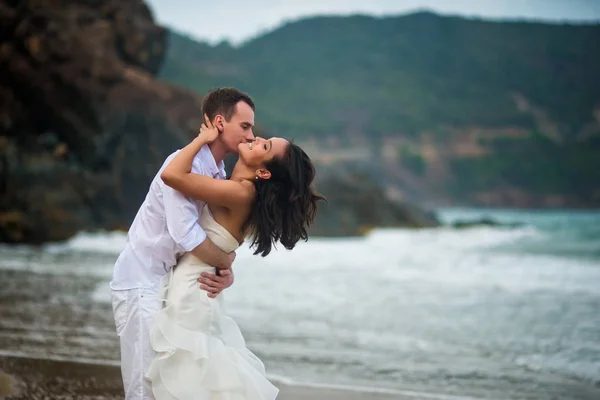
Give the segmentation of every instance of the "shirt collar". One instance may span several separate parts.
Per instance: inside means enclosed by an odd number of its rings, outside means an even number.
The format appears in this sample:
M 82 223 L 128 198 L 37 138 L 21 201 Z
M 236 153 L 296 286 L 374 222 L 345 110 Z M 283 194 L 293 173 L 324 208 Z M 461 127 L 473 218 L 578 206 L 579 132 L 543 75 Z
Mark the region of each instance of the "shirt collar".
M 206 161 L 205 165 L 208 169 L 208 172 L 214 177 L 220 176 L 221 178 L 225 178 L 225 165 L 223 160 L 217 164 L 211 151 L 208 144 L 203 146 L 201 150 L 196 156 Z

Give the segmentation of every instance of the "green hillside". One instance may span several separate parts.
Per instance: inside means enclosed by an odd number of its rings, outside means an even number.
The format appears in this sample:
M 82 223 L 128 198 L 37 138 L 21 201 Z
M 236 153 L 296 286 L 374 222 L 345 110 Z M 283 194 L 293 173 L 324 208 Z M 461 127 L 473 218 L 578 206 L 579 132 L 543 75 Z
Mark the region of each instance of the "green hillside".
M 478 192 L 513 187 L 545 194 L 574 194 L 574 203 L 600 203 L 600 56 L 600 24 L 568 25 L 525 22 L 496 22 L 439 16 L 428 12 L 381 18 L 365 16 L 309 18 L 290 23 L 237 47 L 225 43 L 215 46 L 197 42 L 171 31 L 169 51 L 160 78 L 203 93 L 217 86 L 235 86 L 250 93 L 258 105 L 257 120 L 269 133 L 296 138 L 335 136 L 341 139 L 358 136 L 378 141 L 383 138 L 404 136 L 418 145 L 423 136 L 433 137 L 451 174 L 442 182 L 454 198 L 458 192 L 467 201 Z M 481 132 L 477 143 L 485 151 L 478 157 L 447 153 L 448 143 L 465 140 L 463 133 L 476 128 Z M 402 164 L 411 165 L 414 175 L 439 185 L 427 159 L 421 160 L 417 147 L 416 159 L 404 158 Z M 531 166 L 519 168 L 524 162 Z

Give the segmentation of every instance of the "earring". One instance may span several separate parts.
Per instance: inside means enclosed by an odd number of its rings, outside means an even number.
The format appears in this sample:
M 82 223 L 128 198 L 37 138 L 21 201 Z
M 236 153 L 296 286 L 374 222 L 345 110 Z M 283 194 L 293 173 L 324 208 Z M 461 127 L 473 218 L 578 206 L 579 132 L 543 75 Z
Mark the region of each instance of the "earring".
M 257 176 L 254 178 L 257 180 L 260 178 Z

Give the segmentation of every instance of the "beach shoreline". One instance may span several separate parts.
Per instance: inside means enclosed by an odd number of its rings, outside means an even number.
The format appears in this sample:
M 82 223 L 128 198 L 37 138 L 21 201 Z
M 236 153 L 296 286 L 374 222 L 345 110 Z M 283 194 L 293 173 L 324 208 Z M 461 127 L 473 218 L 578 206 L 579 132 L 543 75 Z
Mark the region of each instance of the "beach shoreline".
M 16 379 L 15 389 L 17 393 L 4 398 L 7 400 L 36 399 L 93 400 L 105 399 L 116 400 L 124 399 L 120 370 L 118 366 L 104 363 L 82 362 L 65 360 L 46 359 L 18 356 L 0 355 L 0 370 Z M 373 388 L 345 388 L 337 386 L 292 384 L 274 380 L 274 384 L 280 388 L 279 400 L 321 399 L 326 400 L 393 400 L 442 399 L 458 399 L 458 397 L 412 393 L 408 392 L 404 394 Z

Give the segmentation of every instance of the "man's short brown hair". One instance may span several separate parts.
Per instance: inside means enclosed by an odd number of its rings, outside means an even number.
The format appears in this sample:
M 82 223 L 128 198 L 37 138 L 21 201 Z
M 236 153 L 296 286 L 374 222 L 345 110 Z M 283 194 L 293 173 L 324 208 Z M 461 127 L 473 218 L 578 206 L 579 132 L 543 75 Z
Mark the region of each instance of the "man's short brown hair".
M 223 115 L 226 121 L 230 120 L 234 113 L 236 104 L 242 101 L 246 103 L 255 111 L 255 106 L 253 101 L 247 93 L 242 92 L 235 88 L 218 88 L 209 92 L 204 98 L 202 104 L 202 113 L 207 115 L 211 122 L 218 114 Z

